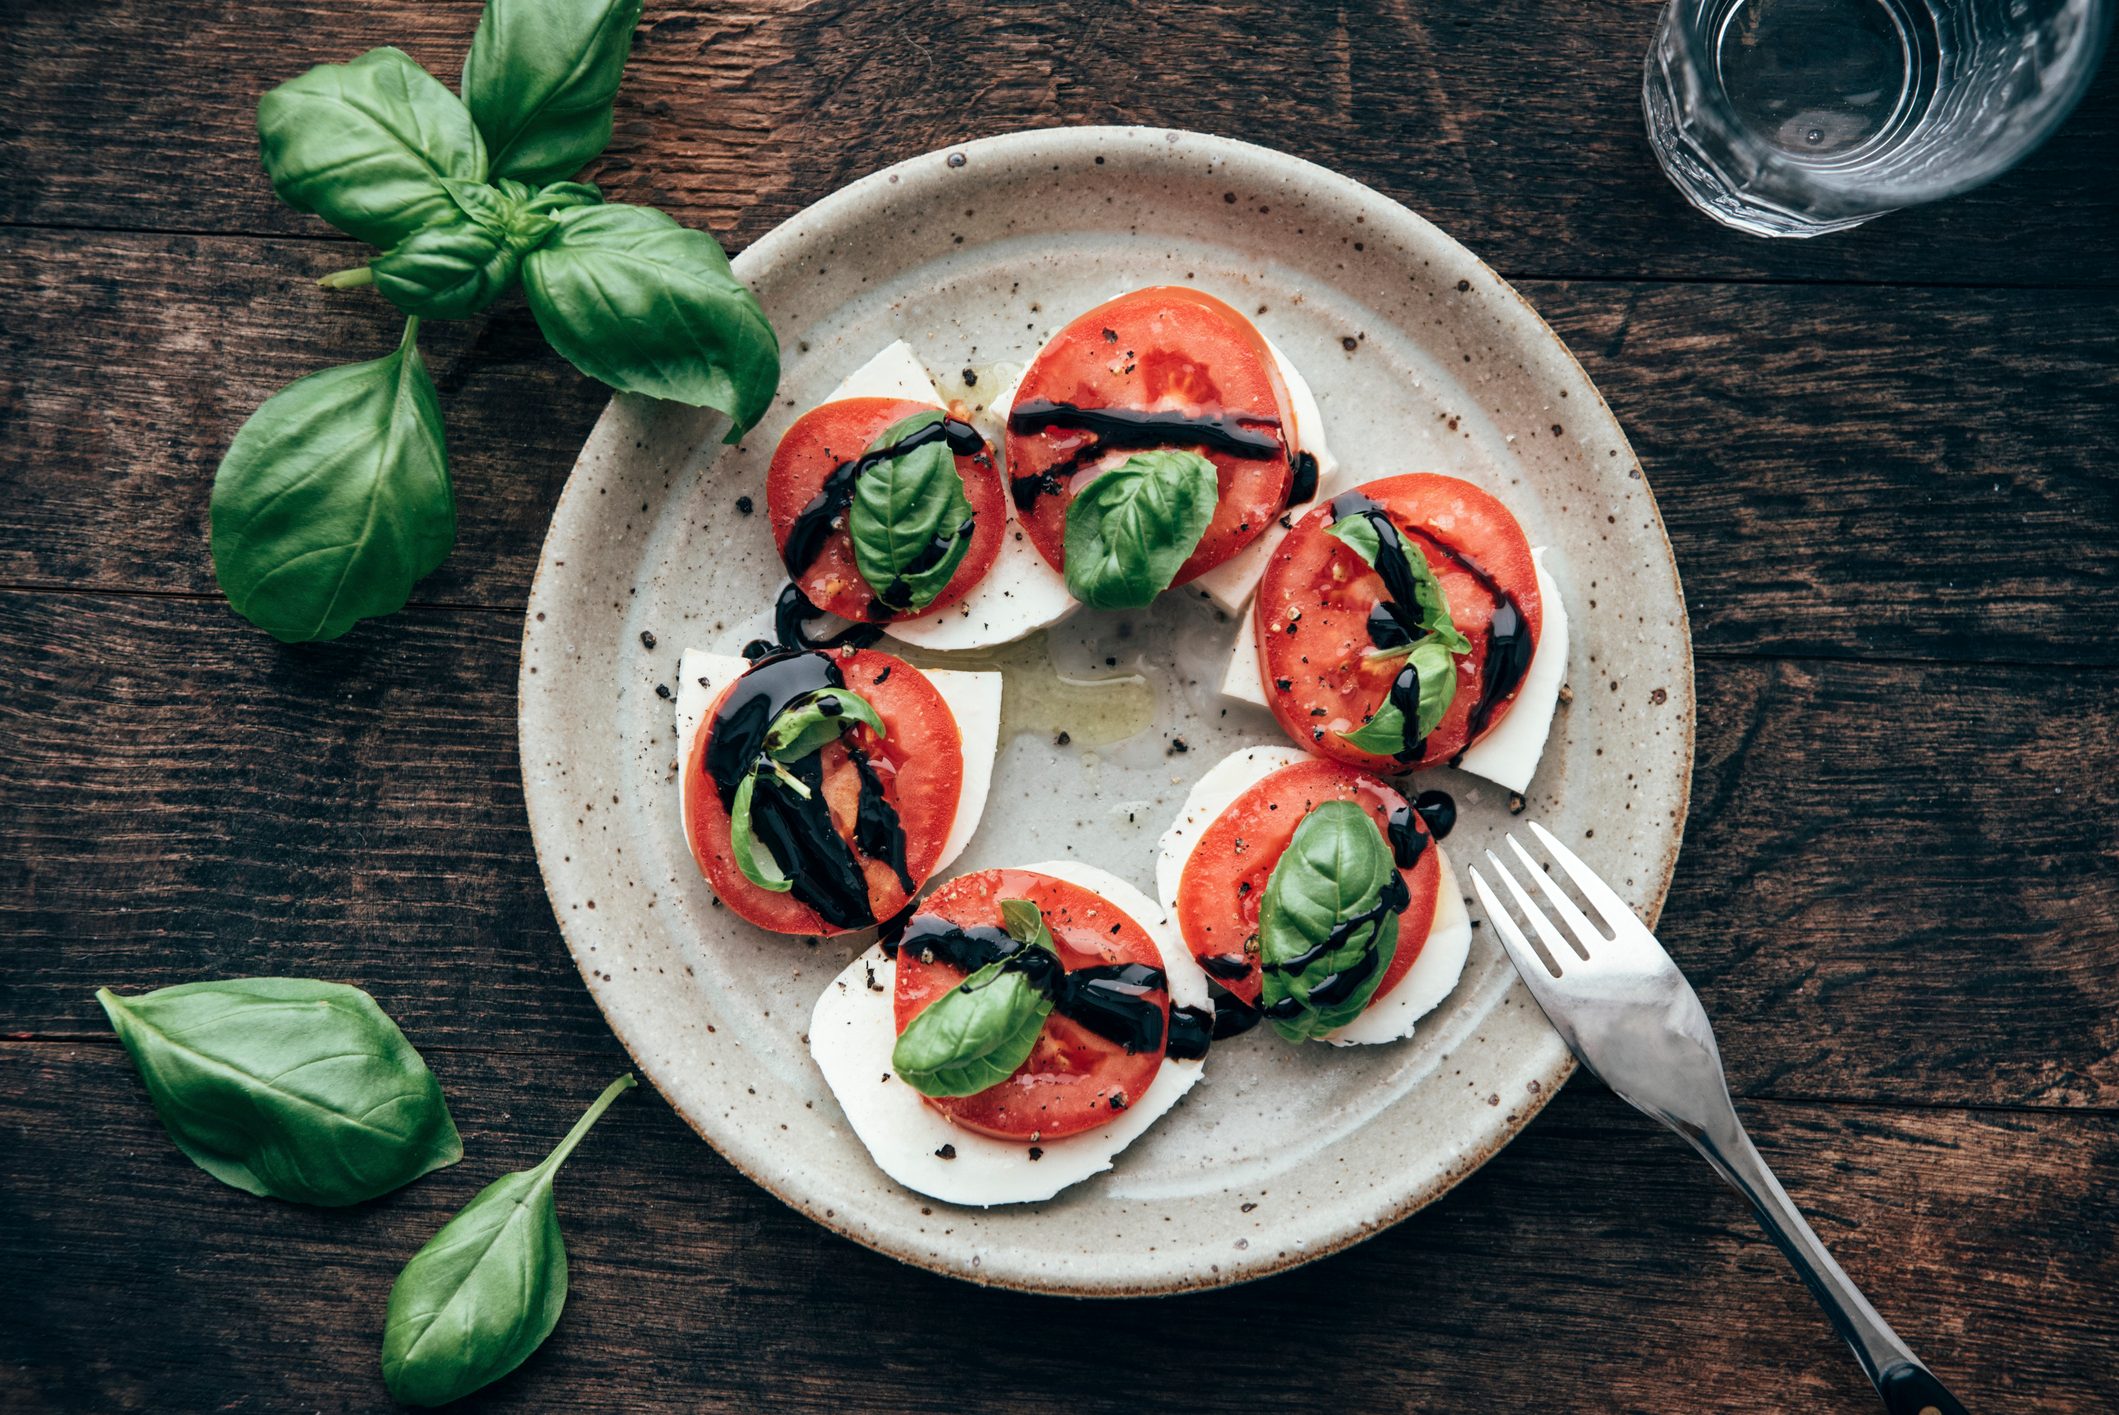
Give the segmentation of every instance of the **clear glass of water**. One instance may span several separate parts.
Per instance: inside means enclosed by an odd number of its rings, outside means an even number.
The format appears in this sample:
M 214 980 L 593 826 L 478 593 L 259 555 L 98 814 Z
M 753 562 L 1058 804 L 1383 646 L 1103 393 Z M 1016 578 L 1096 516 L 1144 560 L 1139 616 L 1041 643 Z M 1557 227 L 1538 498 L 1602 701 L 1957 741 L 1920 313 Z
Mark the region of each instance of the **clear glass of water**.
M 2114 0 L 1670 0 L 1647 58 L 1643 102 L 1651 145 L 1666 173 L 1695 206 L 1722 223 L 1756 235 L 1805 237 L 1845 229 L 1895 209 L 1948 196 L 1988 181 L 2020 161 L 2066 119 L 2094 76 L 2113 18 Z

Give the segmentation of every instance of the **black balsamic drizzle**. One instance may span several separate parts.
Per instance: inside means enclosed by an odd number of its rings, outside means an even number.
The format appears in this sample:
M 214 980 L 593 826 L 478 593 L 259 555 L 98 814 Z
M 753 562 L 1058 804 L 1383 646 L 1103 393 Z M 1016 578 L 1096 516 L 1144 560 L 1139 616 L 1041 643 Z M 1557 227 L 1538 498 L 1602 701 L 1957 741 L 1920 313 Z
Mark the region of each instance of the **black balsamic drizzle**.
M 1315 498 L 1319 484 L 1319 465 L 1315 455 L 1306 451 L 1299 451 L 1291 459 L 1292 474 L 1289 492 L 1283 509 L 1308 503 Z
M 1240 1035 L 1256 1026 L 1261 1016 L 1261 1010 L 1254 1004 L 1243 1000 L 1217 982 L 1210 979 L 1208 985 L 1210 999 L 1213 1004 L 1212 1039 L 1217 1041 Z
M 1199 447 L 1243 460 L 1289 457 L 1292 466 L 1302 454 L 1289 454 L 1278 419 L 1244 415 L 1195 415 L 1173 410 L 1151 411 L 1117 408 L 1084 408 L 1074 404 L 1035 399 L 1014 406 L 1008 420 L 1008 431 L 1025 437 L 1056 428 L 1089 434 L 1064 462 L 1045 472 L 1012 477 L 1011 492 L 1019 510 L 1029 512 L 1040 495 L 1057 493 L 1073 473 L 1112 450 L 1141 450 L 1170 447 Z M 1314 496 L 1315 462 L 1310 458 L 1310 479 Z
M 1431 835 L 1415 826 L 1416 813 L 1424 823 L 1426 816 L 1418 812 L 1418 806 L 1401 804 L 1391 812 L 1387 822 L 1386 837 L 1392 849 L 1394 860 L 1400 870 L 1413 869 L 1430 843 Z M 1425 793 L 1443 795 L 1447 801 L 1446 793 Z
M 743 649 L 744 657 L 755 660 L 783 649 L 821 651 L 845 647 L 865 648 L 879 640 L 883 632 L 880 625 L 872 623 L 855 623 L 835 634 L 821 638 L 810 637 L 805 628 L 806 623 L 825 616 L 825 612 L 814 605 L 797 584 L 789 583 L 779 594 L 775 607 L 775 633 L 778 641 L 754 640 Z
M 1132 1053 L 1152 1051 L 1165 1045 L 1164 1009 L 1147 1000 L 1147 994 L 1168 991 L 1163 971 L 1142 964 L 1100 965 L 1068 971 L 1053 952 L 1023 944 L 998 926 L 959 927 L 936 915 L 917 915 L 883 939 L 886 954 L 894 957 L 908 952 L 928 962 L 942 962 L 968 975 L 997 962 L 1022 973 L 1031 985 L 1052 1000 L 1056 1011 Z
M 1412 807 L 1420 816 L 1434 838 L 1438 840 L 1446 838 L 1453 828 L 1457 817 L 1457 811 L 1452 797 L 1446 791 L 1431 789 L 1420 792 Z
M 792 522 L 782 557 L 790 577 L 798 580 L 813 563 L 852 503 L 856 483 L 863 472 L 936 442 L 945 442 L 953 454 L 960 456 L 985 455 L 984 439 L 970 424 L 947 416 L 920 428 L 893 443 L 836 466 L 825 478 L 822 487 Z
M 857 928 L 874 922 L 865 876 L 849 845 L 838 835 L 822 792 L 822 761 L 814 753 L 782 767 L 811 791 L 807 799 L 786 787 L 773 772 L 759 773 L 751 801 L 752 833 L 786 871 L 792 895 L 835 929 Z M 766 735 L 774 719 L 808 694 L 845 685 L 837 663 L 820 653 L 789 651 L 760 656 L 724 697 L 709 730 L 704 766 L 725 809 L 732 809 L 737 786 L 764 756 Z
M 1201 956 L 1198 960 L 1202 968 L 1210 977 L 1226 981 L 1240 980 L 1249 976 L 1253 961 L 1245 952 L 1230 952 L 1226 953 Z
M 846 752 L 856 770 L 860 784 L 858 796 L 854 840 L 859 850 L 870 858 L 884 862 L 892 871 L 908 896 L 916 890 L 906 864 L 907 838 L 897 811 L 888 799 L 877 771 L 866 753 L 849 745 Z M 834 700 L 829 705 L 838 706 Z
M 1177 1060 L 1193 1060 L 1202 1058 L 1207 1054 L 1212 1040 L 1218 1036 L 1219 1009 L 1210 1014 L 1207 1010 L 1186 1006 L 1173 1006 L 1170 1011 L 1165 1046 L 1165 1057 Z
M 1487 630 L 1488 647 L 1481 671 L 1481 694 L 1467 717 L 1468 737 L 1475 740 L 1485 729 L 1496 707 L 1515 690 L 1527 673 L 1535 648 L 1525 617 L 1513 596 L 1478 562 L 1425 529 L 1416 528 L 1411 532 L 1475 578 L 1493 599 L 1494 609 Z M 1385 582 L 1386 598 L 1371 610 L 1367 629 L 1376 649 L 1401 648 L 1422 634 L 1410 569 L 1398 529 L 1380 505 L 1356 490 L 1335 498 L 1330 507 L 1333 522 L 1349 515 L 1365 515 L 1376 529 L 1380 544 L 1376 567 Z M 1409 663 L 1392 683 L 1390 698 L 1410 722 L 1417 720 L 1418 680 Z M 1422 753 L 1424 741 L 1398 754 L 1400 760 L 1416 760 Z
M 1380 892 L 1378 901 L 1368 909 L 1342 920 L 1331 929 L 1323 940 L 1303 952 L 1283 961 L 1268 961 L 1261 966 L 1264 973 L 1298 973 L 1329 954 L 1346 946 L 1361 929 L 1377 925 L 1388 915 L 1402 912 L 1410 905 L 1410 892 L 1401 874 L 1393 871 Z M 1353 989 L 1350 983 L 1336 999 L 1320 996 L 1320 989 L 1357 970 L 1356 983 L 1374 968 L 1373 956 L 1378 950 L 1373 946 L 1367 951 L 1370 960 L 1367 964 L 1356 963 L 1341 973 L 1330 975 L 1309 991 L 1311 1000 L 1320 1004 L 1342 999 Z
M 875 601 L 882 609 L 894 614 L 903 613 L 911 607 L 909 577 L 923 574 L 939 565 L 958 541 L 971 535 L 975 526 L 975 518 L 966 518 L 959 526 L 937 534 L 891 582 L 875 594 Z

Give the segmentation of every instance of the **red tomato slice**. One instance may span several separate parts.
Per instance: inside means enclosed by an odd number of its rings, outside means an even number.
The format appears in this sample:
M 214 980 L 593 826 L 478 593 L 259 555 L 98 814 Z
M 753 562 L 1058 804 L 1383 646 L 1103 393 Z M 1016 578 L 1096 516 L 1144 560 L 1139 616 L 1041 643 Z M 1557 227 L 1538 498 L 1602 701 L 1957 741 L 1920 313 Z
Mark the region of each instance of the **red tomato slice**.
M 1054 1010 L 1048 1017 L 1030 1058 L 1004 1082 L 969 1097 L 927 1099 L 955 1124 L 995 1138 L 1030 1142 L 1057 1140 L 1111 1123 L 1117 1112 L 1144 1094 L 1161 1066 L 1163 1051 L 1133 1053 Z M 1161 970 L 1163 956 L 1147 930 L 1116 906 L 1091 891 L 1047 875 L 1019 869 L 992 869 L 959 876 L 930 895 L 919 911 L 960 927 L 999 926 L 1001 900 L 1023 898 L 1039 906 L 1066 969 L 1139 963 Z M 901 1033 L 928 1004 L 966 976 L 943 961 L 923 962 L 908 945 L 897 958 L 894 1003 L 896 1029 Z M 1160 1002 L 1167 1030 L 1169 998 L 1166 991 L 1147 995 Z
M 849 843 L 853 840 L 861 778 L 847 748 L 850 743 L 867 756 L 906 836 L 905 863 L 916 890 L 931 874 L 956 815 L 964 775 L 960 730 L 945 700 L 923 673 L 893 656 L 873 650 L 840 649 L 831 652 L 847 687 L 866 698 L 887 729 L 882 741 L 864 724 L 822 748 L 823 792 L 837 834 Z M 851 931 L 832 928 L 795 895 L 764 890 L 743 876 L 732 855 L 730 817 L 706 768 L 706 752 L 721 706 L 741 678 L 721 688 L 686 758 L 684 790 L 694 857 L 717 896 L 741 917 L 762 928 L 788 934 L 828 934 Z M 909 897 L 889 865 L 856 850 L 875 919 L 885 919 L 902 909 Z
M 963 598 L 993 567 L 1007 527 L 1006 489 L 990 447 L 980 452 L 954 459 L 975 519 L 968 549 L 945 588 L 920 615 L 894 615 L 879 603 L 856 565 L 849 531 L 842 515 L 811 563 L 792 577 L 816 608 L 861 623 L 921 617 Z M 897 398 L 864 397 L 831 401 L 807 412 L 791 426 L 776 448 L 767 475 L 767 507 L 776 545 L 784 558 L 795 522 L 839 466 L 861 456 L 885 430 L 907 417 L 938 409 L 938 405 Z
M 1536 645 L 1542 624 L 1542 610 L 1530 548 L 1515 518 L 1497 499 L 1466 481 L 1438 474 L 1416 473 L 1370 482 L 1357 490 L 1384 508 L 1409 549 L 1420 547 L 1442 588 L 1454 622 L 1473 650 L 1457 659 L 1458 692 L 1416 761 L 1363 752 L 1342 738 L 1365 724 L 1385 701 L 1402 660 L 1369 660 L 1368 612 L 1386 596 L 1381 575 L 1329 531 L 1332 507 L 1322 504 L 1298 521 L 1273 554 L 1261 581 L 1254 618 L 1269 705 L 1289 737 L 1312 753 L 1392 775 L 1449 761 L 1505 717 L 1521 684 L 1496 701 L 1477 733 L 1471 724 L 1485 685 L 1495 596 L 1473 566 L 1514 600 Z
M 1154 287 L 1123 295 L 1076 318 L 1045 346 L 1024 376 L 1011 407 L 1017 411 L 1040 401 L 1083 409 L 1177 413 L 1196 418 L 1215 418 L 1279 445 L 1273 456 L 1244 456 L 1176 438 L 1160 446 L 1201 451 L 1217 466 L 1219 499 L 1213 520 L 1173 581 L 1181 585 L 1226 559 L 1265 531 L 1284 510 L 1292 479 L 1290 456 L 1299 449 L 1298 432 L 1286 387 L 1262 335 L 1236 310 L 1207 294 L 1183 287 Z M 1006 458 L 1021 523 L 1044 559 L 1063 571 L 1066 508 L 1103 462 L 1095 432 L 1062 425 L 1006 436 Z M 1058 482 L 1023 509 L 1023 498 L 1042 476 Z M 1144 448 L 1112 447 L 1113 461 Z
M 1302 819 L 1317 805 L 1337 799 L 1360 804 L 1387 834 L 1393 816 L 1400 814 L 1426 843 L 1411 868 L 1401 870 L 1411 902 L 1398 918 L 1397 949 L 1369 1005 L 1388 994 L 1413 966 L 1431 930 L 1441 879 L 1439 856 L 1424 822 L 1401 794 L 1373 776 L 1334 763 L 1311 760 L 1279 769 L 1240 795 L 1203 833 L 1181 876 L 1176 907 L 1178 925 L 1187 945 L 1214 981 L 1246 1003 L 1256 1005 L 1261 985 L 1256 939 L 1260 909 L 1268 881 Z

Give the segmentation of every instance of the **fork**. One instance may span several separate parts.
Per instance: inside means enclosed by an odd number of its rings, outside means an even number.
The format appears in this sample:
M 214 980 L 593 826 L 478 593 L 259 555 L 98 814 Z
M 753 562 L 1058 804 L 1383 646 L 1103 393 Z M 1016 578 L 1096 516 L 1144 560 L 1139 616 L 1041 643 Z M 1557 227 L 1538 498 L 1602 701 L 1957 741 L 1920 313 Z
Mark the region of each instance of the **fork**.
M 1470 873 L 1479 901 L 1529 990 L 1574 1055 L 1619 1097 L 1682 1136 L 1749 1202 L 1763 1227 L 1797 1271 L 1864 1369 L 1891 1415 L 1964 1415 L 1964 1408 L 1903 1342 L 1838 1265 L 1761 1157 L 1733 1109 L 1711 1024 L 1693 988 L 1651 932 L 1604 881 L 1540 825 L 1525 823 L 1606 924 L 1600 931 L 1512 835 L 1506 842 L 1572 937 L 1564 936 L 1494 851 L 1485 858 L 1545 947 L 1551 964 L 1540 958 L 1475 866 Z

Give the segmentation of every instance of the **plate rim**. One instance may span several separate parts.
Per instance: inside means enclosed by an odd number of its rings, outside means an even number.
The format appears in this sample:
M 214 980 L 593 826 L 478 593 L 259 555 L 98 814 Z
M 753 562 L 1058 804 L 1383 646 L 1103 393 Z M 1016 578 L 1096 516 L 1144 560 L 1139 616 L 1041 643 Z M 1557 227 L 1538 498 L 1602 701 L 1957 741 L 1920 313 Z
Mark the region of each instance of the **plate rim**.
M 577 454 L 546 527 L 525 605 L 518 652 L 516 741 L 526 814 L 541 884 L 563 942 L 607 1027 L 657 1093 L 714 1152 L 747 1179 L 822 1228 L 910 1266 L 984 1287 L 1047 1295 L 1119 1299 L 1208 1291 L 1253 1282 L 1344 1251 L 1442 1199 L 1522 1134 L 1579 1068 L 1566 1050 L 1488 1143 L 1459 1155 L 1443 1174 L 1377 1215 L 1349 1222 L 1327 1238 L 1244 1263 L 1223 1263 L 1211 1271 L 1180 1270 L 1156 1282 L 1044 1281 L 948 1263 L 934 1254 L 860 1228 L 845 1214 L 800 1195 L 723 1147 L 702 1117 L 664 1085 L 607 1001 L 600 980 L 557 903 L 530 777 L 530 654 L 555 536 L 576 491 L 583 454 Z M 749 285 L 752 269 L 777 260 L 780 249 L 799 240 L 804 224 L 831 220 L 885 187 L 918 180 L 947 180 L 922 170 L 957 157 L 1012 156 L 1009 149 L 1057 136 L 1087 144 L 1148 140 L 1264 162 L 1358 201 L 1377 203 L 1427 237 L 1451 247 L 1527 318 L 1561 356 L 1618 436 L 1618 445 L 1639 473 L 1657 543 L 1676 592 L 1687 711 L 1682 718 L 1683 766 L 1673 825 L 1644 914 L 1650 929 L 1658 925 L 1684 842 L 1696 756 L 1697 692 L 1690 615 L 1680 570 L 1652 484 L 1622 424 L 1573 351 L 1516 288 L 1469 248 L 1399 200 L 1317 162 L 1263 145 L 1194 130 L 1151 125 L 1046 125 L 1008 130 L 948 144 L 904 158 L 835 189 L 784 219 L 731 260 L 735 275 Z M 583 442 L 584 455 L 632 395 L 614 393 Z M 1529 994 L 1519 979 L 1510 990 Z

